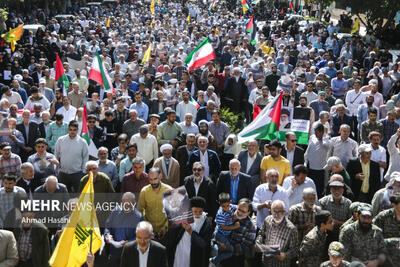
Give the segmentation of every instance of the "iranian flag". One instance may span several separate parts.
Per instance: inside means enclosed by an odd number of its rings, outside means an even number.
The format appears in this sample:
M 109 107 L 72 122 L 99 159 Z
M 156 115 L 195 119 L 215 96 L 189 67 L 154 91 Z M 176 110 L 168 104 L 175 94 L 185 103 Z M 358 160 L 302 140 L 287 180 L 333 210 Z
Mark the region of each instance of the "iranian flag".
M 103 86 L 104 90 L 108 92 L 108 91 L 112 90 L 113 93 L 115 93 L 114 90 L 111 80 L 106 69 L 105 68 L 104 64 L 101 59 L 98 53 L 96 52 L 95 56 L 92 63 L 88 78 L 94 81 L 95 81 L 102 86 Z
M 201 66 L 216 58 L 211 44 L 208 37 L 206 39 L 202 41 L 199 46 L 194 49 L 192 53 L 189 54 L 185 60 L 189 68 L 189 71 Z
M 282 91 L 279 95 L 274 98 L 274 100 L 269 103 L 253 121 L 238 134 L 239 139 L 239 143 L 243 143 L 252 140 L 257 139 L 274 140 L 278 138 L 278 134 L 281 114 L 282 96 Z
M 98 150 L 96 146 L 92 140 L 91 139 L 89 135 L 87 124 L 87 108 L 85 104 L 84 108 L 84 112 L 82 120 L 82 138 L 85 139 L 88 145 L 89 155 L 95 158 L 98 158 Z
M 59 54 L 56 54 L 56 58 L 55 73 L 55 80 L 58 82 L 62 82 L 63 86 L 63 95 L 66 96 L 67 96 L 67 89 L 69 84 L 69 80 L 65 73 L 65 72 L 62 61 L 61 60 L 58 55 Z

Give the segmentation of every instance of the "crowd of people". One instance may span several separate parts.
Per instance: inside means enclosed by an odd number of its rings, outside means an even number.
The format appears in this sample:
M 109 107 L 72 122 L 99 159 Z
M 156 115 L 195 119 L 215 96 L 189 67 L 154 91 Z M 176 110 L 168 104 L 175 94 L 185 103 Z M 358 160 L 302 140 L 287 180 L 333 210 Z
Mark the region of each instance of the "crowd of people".
M 87 266 L 155 266 L 159 267 L 254 266 L 288 267 L 293 266 L 400 266 L 400 63 L 394 62 L 391 53 L 377 40 L 368 42 L 356 34 L 348 41 L 337 39 L 338 25 L 309 22 L 304 29 L 287 15 L 283 21 L 267 21 L 254 29 L 256 36 L 245 29 L 254 7 L 245 15 L 240 5 L 233 10 L 227 10 L 222 2 L 210 7 L 202 2 L 181 3 L 160 1 L 155 7 L 154 16 L 146 3 L 121 3 L 110 7 L 94 5 L 86 9 L 73 8 L 74 16 L 58 20 L 35 10 L 27 18 L 11 12 L 7 26 L 15 27 L 22 23 L 43 23 L 46 29 L 26 30 L 13 52 L 6 41 L 0 48 L 1 115 L 0 152 L 0 266 L 46 266 L 64 227 L 22 220 L 40 215 L 32 211 L 20 211 L 20 199 L 49 197 L 73 205 L 78 200 L 72 195 L 81 193 L 92 172 L 95 195 L 121 193 L 120 203 L 132 203 L 130 210 L 119 210 L 97 215 L 106 245 L 102 252 L 87 255 Z M 309 139 L 306 145 L 298 144 L 298 137 L 286 123 L 284 140 L 252 140 L 242 145 L 221 111 L 228 108 L 246 126 L 252 123 L 255 108 L 269 108 L 278 96 L 282 97 L 281 119 L 290 120 L 293 108 L 309 109 Z M 163 206 L 163 194 L 181 186 L 185 188 L 190 201 L 194 221 L 171 228 Z M 184 60 L 207 36 L 217 58 L 190 71 Z M 113 89 L 107 90 L 88 77 L 97 52 L 111 78 Z M 70 85 L 55 80 L 56 53 L 61 59 Z M 150 45 L 152 54 L 147 62 L 142 59 Z M 268 10 L 272 14 L 280 15 L 281 10 Z M 87 131 L 91 142 L 82 137 Z M 69 215 L 61 212 L 59 218 Z

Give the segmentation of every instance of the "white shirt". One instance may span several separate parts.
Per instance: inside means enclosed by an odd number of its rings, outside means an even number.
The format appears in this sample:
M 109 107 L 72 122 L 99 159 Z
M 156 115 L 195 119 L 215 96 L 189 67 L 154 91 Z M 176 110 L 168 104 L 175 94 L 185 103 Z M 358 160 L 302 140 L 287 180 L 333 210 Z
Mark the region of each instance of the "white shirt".
M 68 110 L 66 110 L 64 106 L 63 106 L 56 111 L 56 113 L 59 113 L 63 115 L 63 121 L 67 123 L 75 119 L 76 114 L 77 110 L 74 106 L 70 105 L 69 106 Z
M 309 187 L 313 188 L 317 193 L 316 188 L 314 181 L 311 178 L 307 177 L 304 183 L 300 185 L 297 184 L 294 190 L 292 190 L 291 185 L 294 178 L 294 176 L 289 176 L 284 179 L 282 186 L 286 191 L 289 201 L 289 208 L 296 204 L 303 202 L 303 191 L 304 189 Z M 317 200 L 316 198 L 316 202 L 317 204 Z
M 253 209 L 257 211 L 257 228 L 262 228 L 262 225 L 265 218 L 270 214 L 267 208 L 264 208 L 260 210 L 258 210 L 258 206 L 262 204 L 267 200 L 272 202 L 275 200 L 281 200 L 284 202 L 286 211 L 287 213 L 289 210 L 289 203 L 288 198 L 286 192 L 283 187 L 277 185 L 277 190 L 273 193 L 269 188 L 269 187 L 268 183 L 265 183 L 258 186 L 255 191 L 252 206 L 253 204 Z
M 360 91 L 357 94 L 354 89 L 349 91 L 348 91 L 346 96 L 345 101 L 347 107 L 349 111 L 351 116 L 357 116 L 358 114 L 358 108 L 360 104 L 366 103 L 366 95 L 365 93 Z
M 375 150 L 372 146 L 371 144 L 368 145 L 372 148 L 371 155 L 371 160 L 372 160 L 378 163 L 381 162 L 385 162 L 386 164 L 386 149 L 379 145 L 378 147 L 379 148 Z M 380 167 L 380 180 L 382 183 L 383 179 L 384 168 Z
M 137 267 L 147 267 L 148 256 L 149 254 L 149 249 L 150 245 L 149 245 L 146 251 L 144 252 L 146 253 L 142 253 L 138 245 L 137 248 L 139 256 L 139 266 Z
M 248 172 L 252 166 L 256 158 L 257 154 L 256 152 L 253 156 L 254 157 L 251 157 L 249 152 L 248 151 L 248 155 L 247 164 L 246 173 L 248 173 Z
M 142 138 L 138 132 L 137 134 L 133 135 L 130 140 L 130 143 L 136 143 L 138 148 L 137 156 L 138 156 L 144 159 L 146 164 L 148 164 L 154 159 L 158 158 L 158 146 L 157 139 L 151 134 L 147 134 L 146 138 Z
M 203 177 L 201 177 L 201 179 L 199 183 L 196 182 L 196 178 L 194 178 L 194 183 L 195 193 L 196 197 L 198 195 L 198 191 L 201 184 L 203 180 Z
M 182 121 L 184 122 L 179 123 L 182 128 L 183 132 L 187 134 L 191 134 L 189 133 L 195 134 L 195 135 L 199 133 L 199 130 L 197 125 L 192 122 L 191 121 L 191 125 L 189 126 L 186 125 L 186 121 Z
M 181 101 L 176 107 L 176 113 L 180 118 L 183 122 L 185 117 L 184 117 L 186 113 L 191 113 L 193 116 L 193 121 L 196 121 L 197 110 L 196 105 L 189 101 L 190 102 L 186 103 L 183 101 Z
M 203 163 L 204 167 L 204 176 L 209 176 L 209 172 L 208 157 L 208 151 L 206 150 L 204 154 L 200 151 L 199 150 L 200 158 L 200 162 Z
M 286 159 L 289 160 L 291 169 L 291 175 L 293 172 L 292 165 L 293 163 L 295 148 L 292 149 L 292 151 L 289 151 L 286 146 L 285 146 L 287 153 Z

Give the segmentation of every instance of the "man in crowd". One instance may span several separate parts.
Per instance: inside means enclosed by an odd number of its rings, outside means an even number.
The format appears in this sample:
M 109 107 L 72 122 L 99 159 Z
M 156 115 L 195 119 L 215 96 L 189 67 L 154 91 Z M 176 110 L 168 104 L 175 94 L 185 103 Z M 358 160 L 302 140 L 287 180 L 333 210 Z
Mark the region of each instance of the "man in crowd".
M 289 201 L 289 207 L 293 207 L 292 206 L 302 202 L 304 197 L 304 190 L 308 188 L 312 188 L 315 192 L 316 190 L 315 184 L 312 179 L 307 176 L 308 172 L 307 168 L 303 165 L 296 165 L 294 169 L 293 176 L 286 177 L 282 185 L 282 186 L 286 191 Z
M 248 142 L 248 146 L 247 150 L 243 150 L 239 153 L 238 158 L 239 161 L 242 169 L 242 172 L 250 176 L 252 182 L 253 188 L 253 192 L 260 183 L 260 166 L 262 158 L 261 154 L 258 150 L 259 146 L 258 147 L 258 142 L 255 140 L 251 140 Z
M 153 167 L 155 167 L 161 170 L 161 181 L 166 184 L 174 188 L 175 188 L 179 187 L 180 183 L 180 166 L 178 161 L 172 157 L 172 152 L 173 148 L 171 144 L 168 143 L 164 144 L 160 147 L 160 151 L 162 154 L 162 156 L 158 158 L 154 161 Z
M 263 157 L 260 168 L 261 168 L 260 175 L 260 179 L 263 184 L 266 180 L 265 178 L 266 174 L 266 170 L 273 169 L 274 169 L 278 170 L 279 176 L 280 174 L 278 184 L 280 185 L 282 184 L 285 177 L 289 176 L 291 172 L 291 168 L 290 163 L 287 159 L 282 156 L 281 155 L 282 147 L 281 143 L 277 140 L 273 140 L 269 145 L 269 149 L 270 155 Z

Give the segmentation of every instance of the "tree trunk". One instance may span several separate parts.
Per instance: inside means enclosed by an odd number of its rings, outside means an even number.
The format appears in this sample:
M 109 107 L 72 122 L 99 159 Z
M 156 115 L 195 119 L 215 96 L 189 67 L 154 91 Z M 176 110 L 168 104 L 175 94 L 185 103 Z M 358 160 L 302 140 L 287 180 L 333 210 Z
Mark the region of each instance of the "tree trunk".
M 322 1 L 320 1 L 319 6 L 319 12 L 318 16 L 319 14 L 318 18 L 319 16 L 319 21 L 323 20 L 322 19 L 323 11 L 323 5 Z

